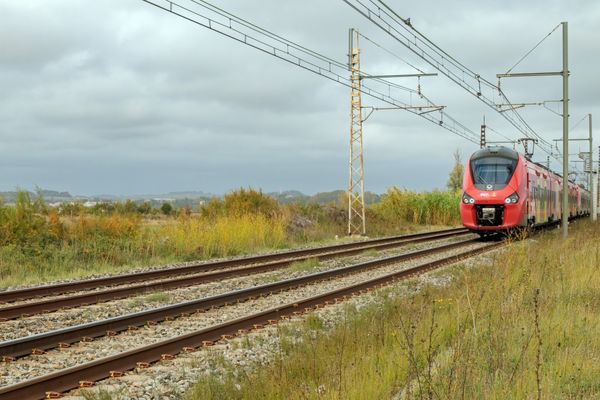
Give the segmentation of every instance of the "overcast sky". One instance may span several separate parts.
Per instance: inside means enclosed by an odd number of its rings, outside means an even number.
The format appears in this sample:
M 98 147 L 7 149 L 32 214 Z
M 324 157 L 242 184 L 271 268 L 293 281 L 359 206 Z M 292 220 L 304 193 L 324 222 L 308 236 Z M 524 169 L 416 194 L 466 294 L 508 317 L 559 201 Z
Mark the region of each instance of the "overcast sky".
M 220 193 L 239 187 L 254 187 L 269 191 L 297 189 L 307 193 L 346 188 L 348 169 L 349 89 L 175 16 L 141 1 L 127 0 L 0 0 L 0 191 L 37 186 L 79 194 L 133 194 L 191 190 Z M 571 126 L 588 113 L 596 113 L 600 125 L 598 71 L 600 67 L 600 1 L 513 1 L 495 2 L 469 1 L 399 2 L 391 0 L 387 3 L 443 49 L 492 82 L 496 73 L 504 72 L 563 20 L 569 21 Z M 477 146 L 419 117 L 404 111 L 376 111 L 364 124 L 366 190 L 381 192 L 393 185 L 419 190 L 443 188 L 453 163 L 452 151 L 459 148 L 465 159 Z M 346 62 L 348 27 L 352 27 L 427 72 L 437 72 L 339 0 L 290 0 L 232 1 L 216 0 L 212 3 L 269 30 L 337 60 Z M 423 93 L 476 133 L 485 114 L 489 126 L 514 139 L 520 136 L 502 117 L 444 77 L 422 78 Z M 505 80 L 502 87 L 513 102 L 536 102 L 561 98 L 562 89 L 560 77 Z M 557 71 L 562 68 L 560 28 L 514 71 Z M 365 40 L 361 44 L 363 69 L 371 74 L 416 72 L 408 66 Z M 540 106 L 521 113 L 535 130 L 548 140 L 561 137 L 561 118 Z M 571 132 L 573 137 L 587 137 L 587 120 Z M 394 82 L 416 89 L 416 79 L 402 79 Z M 574 142 L 572 151 L 585 150 L 583 142 Z M 364 96 L 363 105 L 379 104 Z M 534 158 L 545 160 L 547 154 L 539 153 Z M 490 133 L 490 139 L 503 139 Z

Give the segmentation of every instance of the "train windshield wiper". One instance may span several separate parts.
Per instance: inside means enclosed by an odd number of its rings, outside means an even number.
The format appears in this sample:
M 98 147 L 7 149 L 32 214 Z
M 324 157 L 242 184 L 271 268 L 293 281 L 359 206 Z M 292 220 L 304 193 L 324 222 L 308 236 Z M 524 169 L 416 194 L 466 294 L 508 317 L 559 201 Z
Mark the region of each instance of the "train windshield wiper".
M 485 184 L 487 185 L 491 184 L 481 175 L 482 174 L 478 172 L 477 174 L 477 178 Z

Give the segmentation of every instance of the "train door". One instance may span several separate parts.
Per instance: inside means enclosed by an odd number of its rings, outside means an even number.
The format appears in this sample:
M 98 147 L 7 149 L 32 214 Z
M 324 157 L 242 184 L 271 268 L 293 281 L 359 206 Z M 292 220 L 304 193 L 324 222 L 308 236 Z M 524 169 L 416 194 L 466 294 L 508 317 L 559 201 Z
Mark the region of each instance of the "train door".
M 540 221 L 545 223 L 548 219 L 548 212 L 547 205 L 548 207 L 547 175 L 543 174 L 542 173 L 541 186 L 542 187 L 541 194 L 542 199 L 541 216 Z
M 534 170 L 528 170 L 528 201 L 529 203 L 528 222 L 535 221 L 536 217 L 536 194 L 537 178 Z
M 529 169 L 526 169 L 526 199 L 527 205 L 526 203 L 527 209 L 527 220 L 528 222 L 531 217 L 531 213 L 532 215 L 531 208 L 531 189 L 530 191 L 531 183 L 530 173 Z
M 557 193 L 559 207 L 559 211 L 558 216 L 559 214 L 561 221 L 563 217 L 563 197 L 561 191 L 562 193 L 562 182 L 559 181 L 559 187 L 561 188 Z
M 535 223 L 538 224 L 543 220 L 542 209 L 543 211 L 543 200 L 542 185 L 542 181 L 540 172 L 536 170 L 535 173 L 535 183 L 533 193 L 534 191 L 534 215 Z
M 554 182 L 551 176 L 549 176 L 548 183 L 548 210 L 549 214 L 548 219 L 551 223 L 555 218 L 555 214 L 554 209 L 555 211 L 554 201 L 555 197 L 554 196 Z

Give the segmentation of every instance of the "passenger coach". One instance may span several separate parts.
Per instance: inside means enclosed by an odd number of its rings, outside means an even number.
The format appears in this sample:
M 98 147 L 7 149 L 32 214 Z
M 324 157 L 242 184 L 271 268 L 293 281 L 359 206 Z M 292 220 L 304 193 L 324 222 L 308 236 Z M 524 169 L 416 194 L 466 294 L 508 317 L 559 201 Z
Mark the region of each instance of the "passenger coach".
M 463 182 L 463 191 L 460 209 L 461 219 L 464 226 L 482 235 L 495 231 L 523 227 L 530 227 L 559 222 L 562 217 L 562 177 L 543 166 L 533 162 L 514 150 L 504 147 L 492 147 L 476 151 L 467 162 Z M 591 198 L 588 191 L 569 181 L 569 218 L 590 214 Z

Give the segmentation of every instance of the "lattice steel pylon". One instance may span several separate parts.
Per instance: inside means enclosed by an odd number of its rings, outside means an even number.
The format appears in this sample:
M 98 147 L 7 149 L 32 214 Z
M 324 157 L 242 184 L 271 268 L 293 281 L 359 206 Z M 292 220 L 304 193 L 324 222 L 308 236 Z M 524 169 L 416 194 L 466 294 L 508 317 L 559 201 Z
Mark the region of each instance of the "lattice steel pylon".
M 351 93 L 350 126 L 349 167 L 349 180 L 347 196 L 348 198 L 348 235 L 366 235 L 366 227 L 364 193 L 364 165 L 363 160 L 362 113 L 361 90 L 360 61 L 360 53 L 358 43 L 358 32 L 351 28 L 350 33 L 349 60 L 349 66 L 351 77 Z

